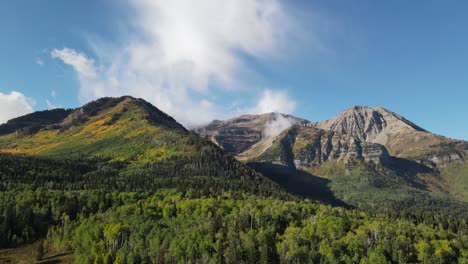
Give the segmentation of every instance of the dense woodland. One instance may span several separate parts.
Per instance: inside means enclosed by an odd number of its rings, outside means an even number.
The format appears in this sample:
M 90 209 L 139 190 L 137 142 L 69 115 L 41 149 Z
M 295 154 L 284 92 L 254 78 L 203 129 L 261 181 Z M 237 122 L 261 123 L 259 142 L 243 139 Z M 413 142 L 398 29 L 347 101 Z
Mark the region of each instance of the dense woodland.
M 289 195 L 269 181 L 255 181 L 255 175 L 241 179 L 235 177 L 195 176 L 196 172 L 176 176 L 170 173 L 166 175 L 159 174 L 142 182 L 137 181 L 123 165 L 110 165 L 105 161 L 73 160 L 53 160 L 36 157 L 1 154 L 0 227 L 0 246 L 7 247 L 28 243 L 42 238 L 65 251 L 73 249 L 75 263 L 416 263 L 468 263 L 468 231 L 466 218 L 429 212 L 420 213 L 408 211 L 393 214 L 364 207 L 360 209 L 347 209 L 320 204 Z M 140 176 L 145 175 L 138 169 L 133 173 Z M 125 174 L 118 174 L 119 169 Z
M 390 219 L 384 216 L 370 215 L 359 210 L 350 210 L 307 202 L 292 201 L 248 195 L 241 197 L 233 197 L 228 193 L 214 197 L 197 198 L 193 194 L 179 192 L 175 190 L 160 190 L 155 193 L 94 191 L 52 191 L 39 188 L 35 190 L 13 190 L 1 193 L 1 242 L 3 247 L 45 237 L 45 243 L 51 243 L 66 250 L 73 249 L 76 263 L 416 263 L 468 263 L 468 237 L 465 229 L 454 232 L 439 225 L 432 225 L 401 219 Z

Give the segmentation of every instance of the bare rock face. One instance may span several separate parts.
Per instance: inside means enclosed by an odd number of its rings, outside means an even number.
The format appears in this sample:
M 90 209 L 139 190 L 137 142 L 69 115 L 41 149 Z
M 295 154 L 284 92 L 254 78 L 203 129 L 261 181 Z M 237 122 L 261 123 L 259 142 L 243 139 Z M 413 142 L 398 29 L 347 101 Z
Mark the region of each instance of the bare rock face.
M 441 155 L 433 154 L 423 157 L 417 159 L 418 162 L 432 168 L 438 168 L 436 167 L 442 168 L 454 162 L 460 162 L 464 161 L 464 160 L 463 156 L 457 153 L 450 153 L 452 154 Z
M 451 142 L 434 145 L 425 152 L 418 156 L 413 158 L 417 162 L 431 168 L 443 168 L 454 163 L 465 162 L 468 157 L 468 142 L 462 141 L 453 141 Z
M 222 148 L 227 152 L 233 154 L 239 154 L 247 150 L 260 141 L 270 136 L 268 132 L 270 127 L 272 127 L 276 130 L 283 128 L 285 129 L 293 124 L 307 122 L 306 120 L 291 116 L 279 113 L 266 113 L 268 114 L 256 115 L 244 115 L 223 121 L 216 120 L 206 126 L 196 129 L 195 132 L 208 139 Z M 280 122 L 279 126 L 275 126 Z
M 265 153 L 258 157 L 258 161 L 275 163 L 304 170 L 310 167 L 314 167 L 319 166 L 328 161 L 363 162 L 379 165 L 384 165 L 390 163 L 391 159 L 385 148 L 381 145 L 374 143 L 366 142 L 354 137 L 347 135 L 306 126 L 294 126 L 281 134 L 275 141 L 270 149 L 266 150 Z
M 391 162 L 391 158 L 387 151 L 385 147 L 379 144 L 363 142 L 361 143 L 362 149 L 362 156 L 364 160 L 377 164 L 383 164 L 385 165 L 390 163 Z

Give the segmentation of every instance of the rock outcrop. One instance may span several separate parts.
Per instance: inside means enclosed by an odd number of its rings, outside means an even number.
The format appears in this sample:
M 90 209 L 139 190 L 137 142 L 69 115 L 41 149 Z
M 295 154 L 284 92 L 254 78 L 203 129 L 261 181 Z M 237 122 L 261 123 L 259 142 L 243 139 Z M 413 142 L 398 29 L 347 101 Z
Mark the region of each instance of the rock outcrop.
M 385 148 L 379 144 L 362 141 L 358 138 L 347 135 L 306 126 L 297 125 L 284 132 L 274 141 L 272 146 L 255 160 L 262 162 L 272 162 L 286 166 L 304 170 L 311 167 L 319 166 L 328 161 L 361 162 L 365 162 L 377 165 L 386 165 L 390 163 L 391 159 Z

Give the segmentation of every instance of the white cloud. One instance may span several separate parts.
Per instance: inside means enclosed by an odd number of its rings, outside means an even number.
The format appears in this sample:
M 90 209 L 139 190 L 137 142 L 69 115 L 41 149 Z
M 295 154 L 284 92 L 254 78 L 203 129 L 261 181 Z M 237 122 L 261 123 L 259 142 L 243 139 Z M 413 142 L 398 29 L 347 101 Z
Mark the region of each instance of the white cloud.
M 9 120 L 13 118 L 27 114 L 33 112 L 33 106 L 35 105 L 35 101 L 32 99 L 27 97 L 21 93 L 16 91 L 12 91 L 8 94 L 0 92 L 0 123 L 4 123 Z
M 292 118 L 279 113 L 275 113 L 274 118 L 267 123 L 265 128 L 263 132 L 264 137 L 275 137 L 285 130 L 286 129 L 297 123 L 297 121 Z
M 39 65 L 42 66 L 44 65 L 44 62 L 41 58 L 37 57 L 35 62 L 37 62 L 35 63 Z
M 90 40 L 90 44 L 98 60 L 96 61 L 85 54 L 69 48 L 55 49 L 51 52 L 51 57 L 59 59 L 74 68 L 78 75 L 80 83 L 80 98 L 82 102 L 104 96 L 117 96 L 127 94 L 144 98 L 171 115 L 186 126 L 191 127 L 205 123 L 226 114 L 216 102 L 209 100 L 214 92 L 226 92 L 239 86 L 243 86 L 243 74 L 250 71 L 240 58 L 239 52 L 260 59 L 267 59 L 283 53 L 280 49 L 285 46 L 289 34 L 294 31 L 294 24 L 282 5 L 278 0 L 200 0 L 196 1 L 186 0 L 132 0 L 129 5 L 135 12 L 131 34 L 125 37 L 125 44 L 117 47 L 101 40 L 96 41 Z M 283 92 L 266 94 L 267 98 L 255 109 L 259 111 L 274 111 L 291 112 L 295 105 Z M 281 98 L 287 98 L 287 102 L 279 102 Z M 279 103 L 278 107 L 272 104 Z
M 56 91 L 54 90 L 51 91 L 51 96 L 52 98 L 56 98 Z
M 61 59 L 64 63 L 69 65 L 73 67 L 75 71 L 79 74 L 79 76 L 87 79 L 91 79 L 97 77 L 96 67 L 95 69 L 94 61 L 90 59 L 83 53 L 79 53 L 74 50 L 68 48 L 64 48 L 60 50 L 56 49 L 52 50 L 51 54 L 52 58 L 57 58 Z
M 295 108 L 296 104 L 288 95 L 286 91 L 282 90 L 275 90 L 265 89 L 262 94 L 254 108 L 249 111 L 252 113 L 259 114 L 275 112 L 289 114 L 293 112 Z

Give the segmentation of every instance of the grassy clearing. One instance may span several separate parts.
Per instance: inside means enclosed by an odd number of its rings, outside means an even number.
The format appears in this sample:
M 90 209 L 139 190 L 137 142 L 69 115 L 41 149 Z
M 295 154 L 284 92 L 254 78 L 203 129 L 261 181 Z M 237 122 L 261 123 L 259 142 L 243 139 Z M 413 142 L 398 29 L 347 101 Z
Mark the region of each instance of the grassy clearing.
M 441 175 L 443 179 L 447 184 L 450 195 L 456 198 L 465 202 L 468 202 L 468 162 L 462 163 L 454 164 L 445 168 L 441 171 Z

